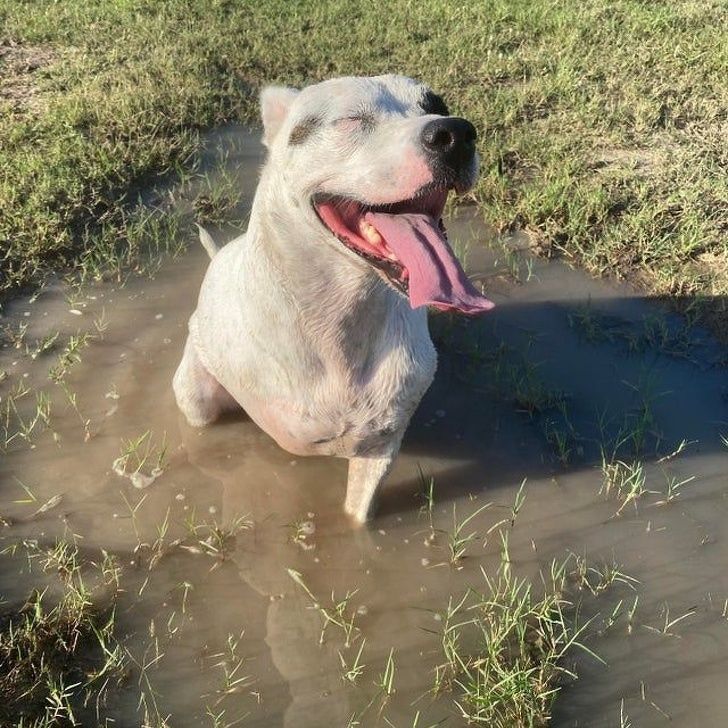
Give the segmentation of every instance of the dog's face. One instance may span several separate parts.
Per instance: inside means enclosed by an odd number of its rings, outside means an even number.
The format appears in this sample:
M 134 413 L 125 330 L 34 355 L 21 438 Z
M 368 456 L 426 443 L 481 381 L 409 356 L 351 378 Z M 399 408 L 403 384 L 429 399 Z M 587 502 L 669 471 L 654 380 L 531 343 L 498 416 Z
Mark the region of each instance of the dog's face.
M 360 262 L 365 261 L 402 294 L 408 297 L 413 307 L 427 304 L 474 313 L 491 308 L 493 304 L 472 288 L 446 241 L 441 216 L 449 190 L 461 193 L 471 188 L 477 178 L 476 130 L 468 120 L 450 116 L 444 101 L 427 87 L 411 79 L 394 75 L 369 78 L 338 78 L 298 90 L 280 87 L 266 87 L 261 97 L 265 144 L 269 149 L 269 162 L 299 213 L 301 225 L 313 225 L 324 233 L 325 241 Z

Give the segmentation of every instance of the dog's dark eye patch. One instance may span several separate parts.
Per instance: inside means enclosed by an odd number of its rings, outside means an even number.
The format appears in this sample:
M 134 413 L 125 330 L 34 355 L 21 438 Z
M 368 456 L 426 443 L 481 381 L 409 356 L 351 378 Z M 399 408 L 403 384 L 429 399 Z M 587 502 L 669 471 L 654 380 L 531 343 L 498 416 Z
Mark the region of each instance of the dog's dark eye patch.
M 294 146 L 303 144 L 321 124 L 321 119 L 318 117 L 308 117 L 299 122 L 293 129 L 289 137 L 289 145 Z
M 426 114 L 433 114 L 443 116 L 449 116 L 449 110 L 444 100 L 440 96 L 429 90 L 424 93 L 422 100 L 420 102 L 420 106 L 425 113 Z

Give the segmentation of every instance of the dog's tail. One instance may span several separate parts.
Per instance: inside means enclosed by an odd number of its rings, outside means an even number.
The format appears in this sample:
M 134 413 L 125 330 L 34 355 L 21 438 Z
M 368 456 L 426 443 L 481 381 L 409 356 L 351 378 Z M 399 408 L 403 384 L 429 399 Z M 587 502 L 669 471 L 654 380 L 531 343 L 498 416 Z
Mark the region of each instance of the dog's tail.
M 201 225 L 197 224 L 200 242 L 208 254 L 211 259 L 219 252 L 220 248 L 209 233 Z

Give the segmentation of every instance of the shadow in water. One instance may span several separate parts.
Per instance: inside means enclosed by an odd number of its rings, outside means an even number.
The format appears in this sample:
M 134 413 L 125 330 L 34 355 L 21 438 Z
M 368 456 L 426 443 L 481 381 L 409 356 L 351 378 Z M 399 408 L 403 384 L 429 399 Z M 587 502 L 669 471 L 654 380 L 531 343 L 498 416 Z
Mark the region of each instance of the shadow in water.
M 551 288 L 570 285 L 559 276 L 574 277 L 575 273 L 559 265 L 556 276 L 547 265 L 540 265 L 533 302 L 501 298 L 495 311 L 480 320 L 435 316 L 431 326 L 440 353 L 437 376 L 414 417 L 403 446 L 403 455 L 421 461 L 425 476 L 429 461 L 449 461 L 437 482 L 440 498 L 506 485 L 527 477 L 539 477 L 601 465 L 602 456 L 655 460 L 675 450 L 685 440 L 689 449 L 703 453 L 726 450 L 720 434 L 728 433 L 728 382 L 726 349 L 701 330 L 688 324 L 651 298 L 621 296 L 550 299 Z M 420 488 L 420 477 L 413 476 L 383 491 L 380 508 L 383 514 L 412 508 L 412 497 Z

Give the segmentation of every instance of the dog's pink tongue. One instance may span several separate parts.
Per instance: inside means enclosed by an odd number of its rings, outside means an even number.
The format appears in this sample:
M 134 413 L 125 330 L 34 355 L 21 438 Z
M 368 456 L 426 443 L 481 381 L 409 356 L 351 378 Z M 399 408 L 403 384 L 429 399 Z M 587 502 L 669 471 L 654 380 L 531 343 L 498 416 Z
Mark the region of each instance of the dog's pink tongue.
M 475 314 L 491 310 L 495 305 L 478 292 L 469 280 L 435 221 L 432 217 L 420 213 L 392 214 L 367 212 L 365 220 L 374 226 L 409 273 L 409 298 L 412 309 L 424 305 L 432 305 L 441 309 L 455 309 L 468 314 Z

